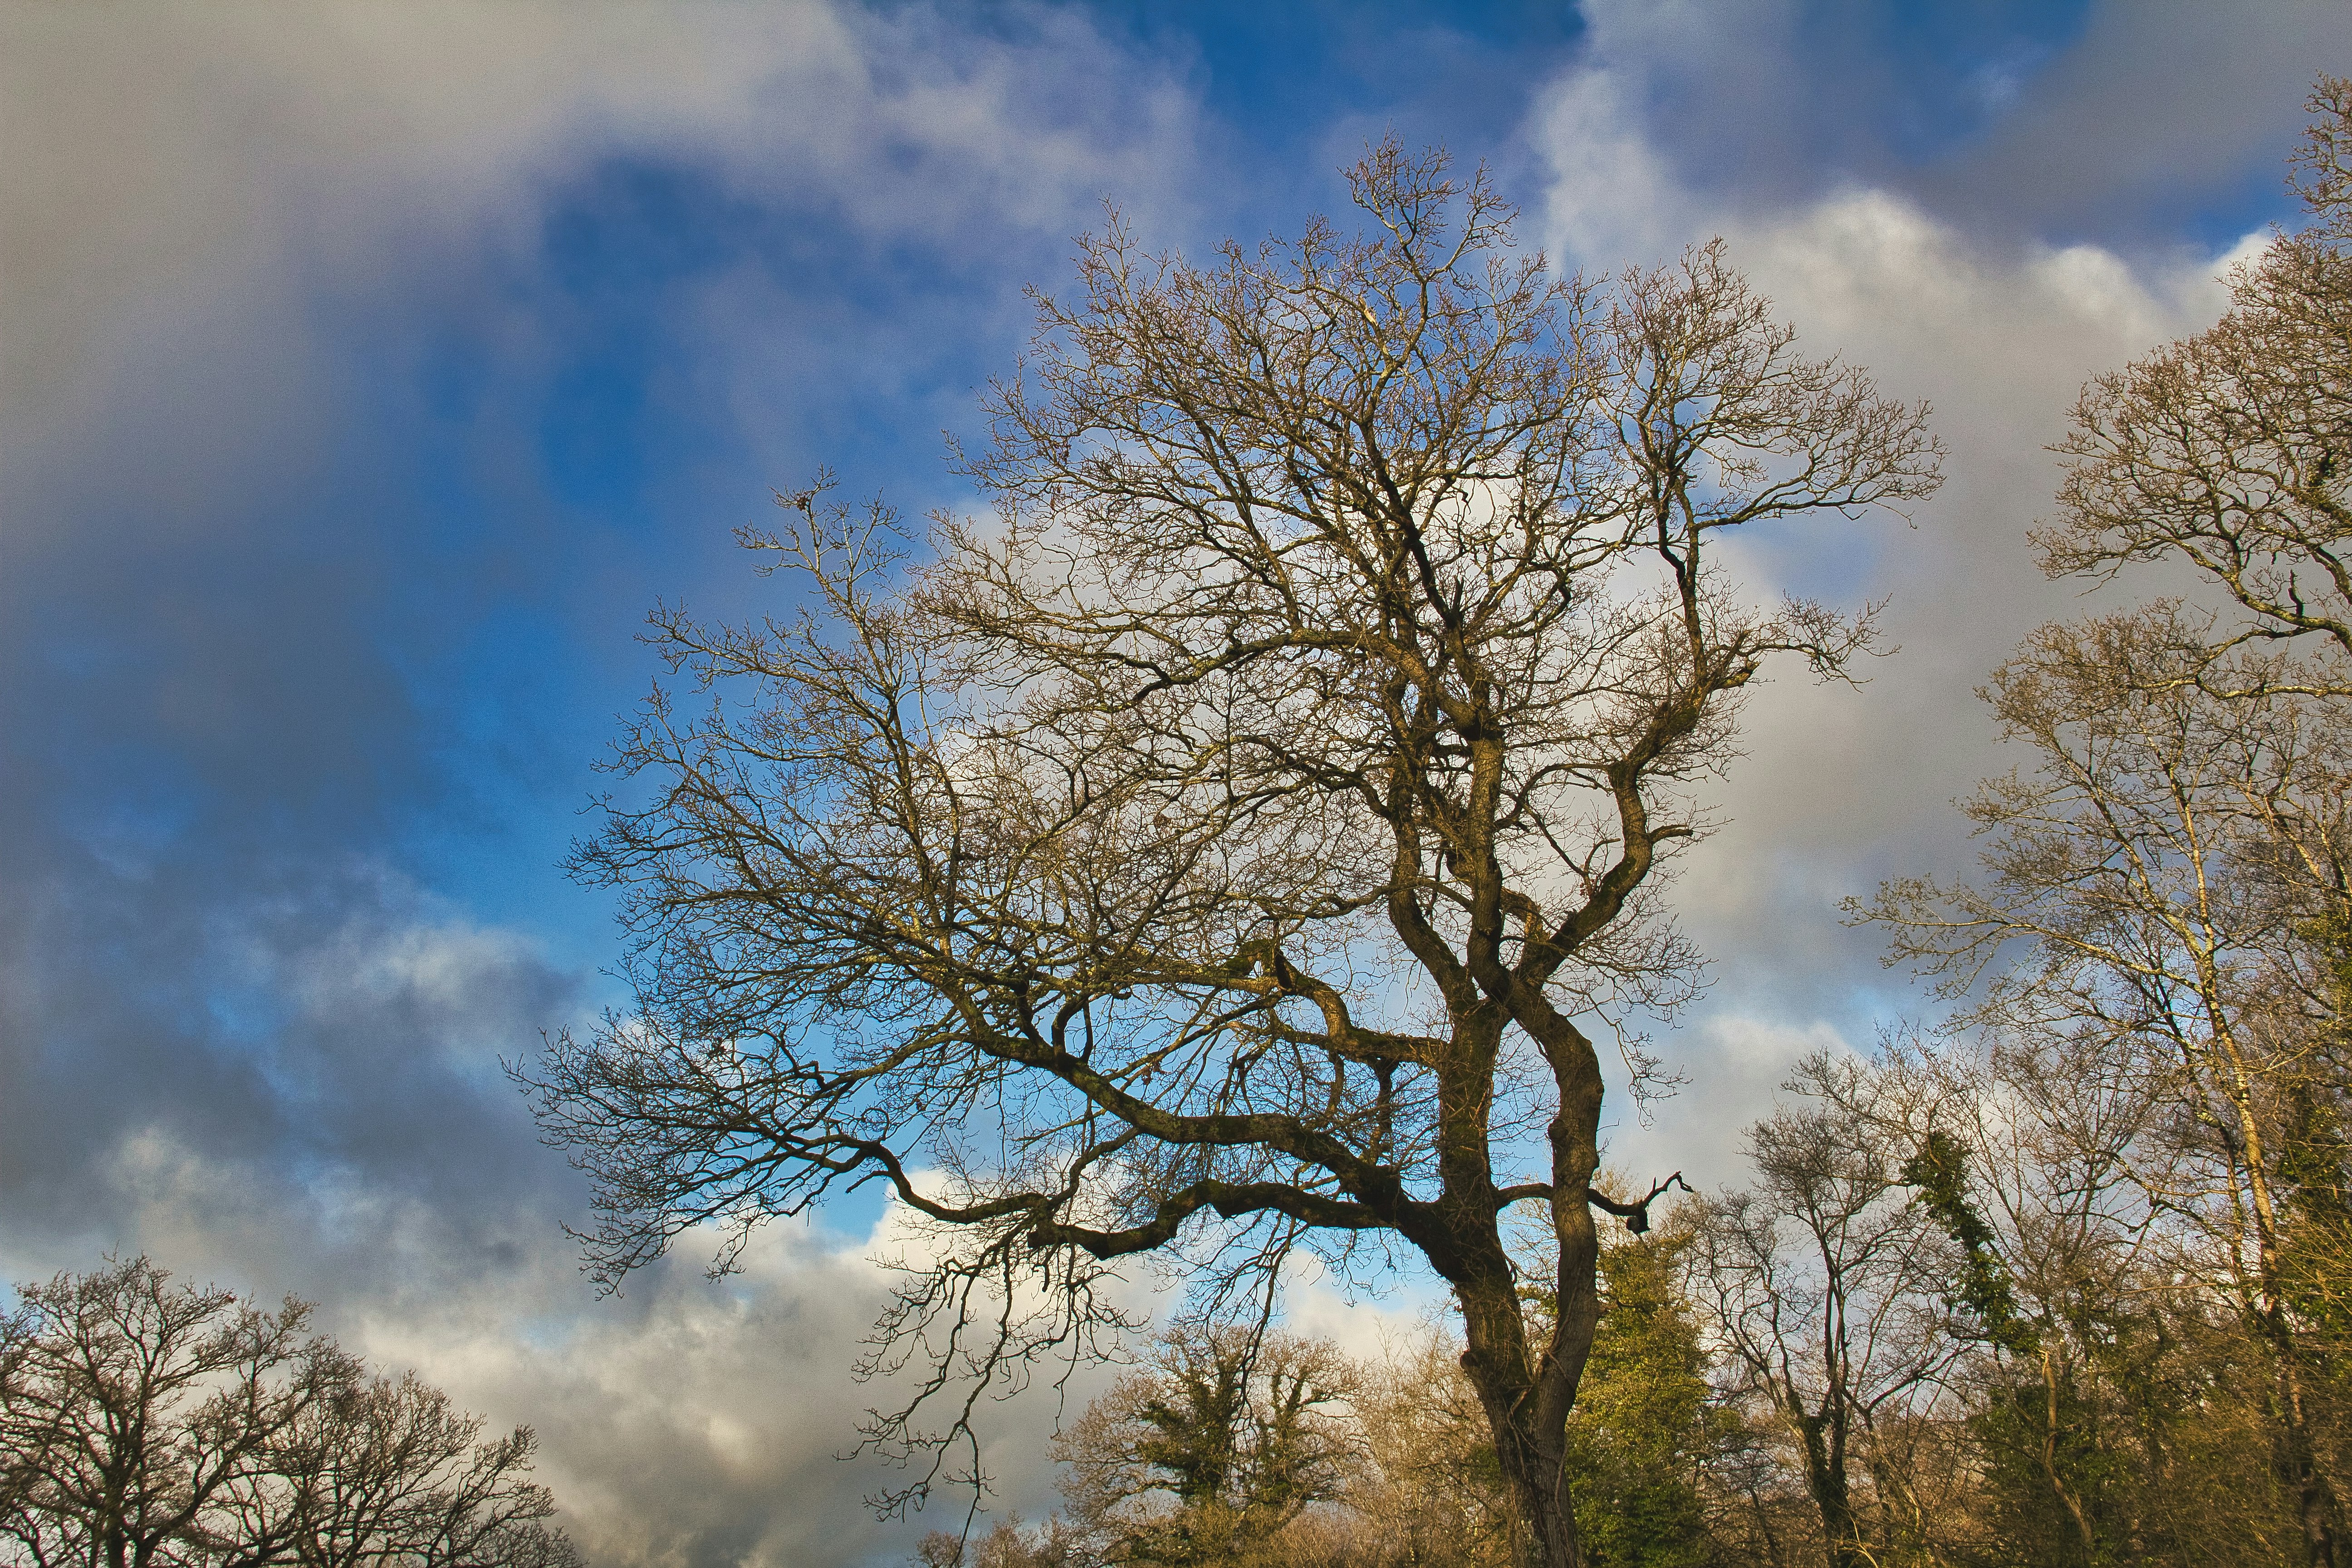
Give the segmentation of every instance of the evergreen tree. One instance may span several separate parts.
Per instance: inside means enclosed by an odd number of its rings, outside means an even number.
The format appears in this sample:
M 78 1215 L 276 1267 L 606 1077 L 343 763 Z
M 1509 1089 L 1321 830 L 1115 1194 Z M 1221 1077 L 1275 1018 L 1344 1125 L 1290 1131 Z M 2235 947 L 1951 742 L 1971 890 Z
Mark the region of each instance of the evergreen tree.
M 1678 1283 L 1678 1260 L 1690 1243 L 1687 1230 L 1677 1227 L 1617 1242 L 1601 1253 L 1602 1307 L 1592 1352 L 1569 1434 L 1579 1531 L 1592 1568 L 1695 1568 L 1709 1556 L 1698 1479 L 1716 1438 L 1698 1323 Z

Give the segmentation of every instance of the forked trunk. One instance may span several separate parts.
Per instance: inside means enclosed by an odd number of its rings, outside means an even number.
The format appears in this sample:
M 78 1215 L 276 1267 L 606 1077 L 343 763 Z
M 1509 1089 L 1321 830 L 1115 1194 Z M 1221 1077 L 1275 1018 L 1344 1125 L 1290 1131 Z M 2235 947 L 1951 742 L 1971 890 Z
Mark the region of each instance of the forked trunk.
M 1590 1309 L 1576 1313 L 1584 1321 L 1564 1337 L 1570 1355 L 1558 1353 L 1541 1364 L 1530 1356 L 1516 1287 L 1507 1273 L 1496 1279 L 1455 1288 L 1463 1307 L 1467 1345 L 1461 1363 L 1479 1397 L 1496 1444 L 1498 1468 L 1509 1489 L 1517 1521 L 1513 1535 L 1516 1568 L 1580 1568 L 1583 1563 L 1566 1462 L 1566 1416 L 1593 1331 Z
M 1518 1018 L 1535 1035 L 1554 1068 L 1561 1108 L 1550 1124 L 1553 1241 L 1558 1247 L 1549 1342 L 1531 1347 L 1516 1275 L 1490 1216 L 1454 1255 L 1468 1266 L 1454 1281 L 1465 1324 L 1464 1368 L 1479 1395 L 1518 1518 L 1514 1556 L 1521 1568 L 1580 1568 L 1583 1563 L 1566 1461 L 1568 1422 L 1599 1325 L 1599 1235 L 1586 1193 L 1599 1162 L 1598 1131 L 1602 1092 L 1598 1062 L 1589 1040 L 1546 1007 Z M 1492 1186 L 1486 1184 L 1475 1212 L 1493 1216 Z M 1482 1124 L 1480 1175 L 1491 1166 L 1485 1158 Z

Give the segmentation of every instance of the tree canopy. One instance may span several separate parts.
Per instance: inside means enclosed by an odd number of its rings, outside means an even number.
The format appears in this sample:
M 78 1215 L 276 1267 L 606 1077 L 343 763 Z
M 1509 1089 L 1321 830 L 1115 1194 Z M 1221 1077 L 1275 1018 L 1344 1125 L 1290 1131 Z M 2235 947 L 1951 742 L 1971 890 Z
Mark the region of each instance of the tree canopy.
M 577 1568 L 570 1542 L 543 1524 L 554 1509 L 548 1491 L 527 1479 L 536 1442 L 529 1427 L 481 1442 L 482 1423 L 415 1378 L 375 1375 L 325 1338 L 307 1333 L 309 1308 L 290 1299 L 273 1312 L 221 1289 L 173 1284 L 169 1274 L 142 1257 L 18 1289 L 19 1309 L 0 1320 L 0 1561 L 15 1568 Z
M 925 1394 L 971 1374 L 957 1410 L 935 1425 L 885 1412 L 870 1436 L 935 1455 L 890 1501 L 919 1500 L 983 1384 L 1111 1324 L 1095 1283 L 1122 1258 L 1162 1252 L 1196 1268 L 1208 1306 L 1264 1284 L 1301 1244 L 1339 1266 L 1403 1246 L 1448 1283 L 1460 1308 L 1469 1367 L 1537 1562 L 1577 1562 L 1564 1431 L 1598 1316 L 1596 1211 L 1646 1217 L 1594 1189 L 1604 1083 L 1596 1040 L 1625 1039 L 1631 1008 L 1669 1012 L 1696 984 L 1693 959 L 1661 912 L 1664 868 L 1708 826 L 1696 795 L 1722 776 L 1740 694 L 1780 657 L 1838 676 L 1871 644 L 1870 617 L 1747 595 L 1715 557 L 1725 532 L 1904 507 L 1934 489 L 1939 454 L 1920 408 L 1884 399 L 1860 370 L 1804 356 L 1716 245 L 1595 284 L 1558 278 L 1511 241 L 1508 212 L 1486 182 L 1384 144 L 1350 174 L 1362 234 L 1311 222 L 1296 240 L 1224 248 L 1207 266 L 1143 252 L 1118 224 L 1081 245 L 1075 296 L 1035 295 L 1040 329 L 1023 374 L 992 389 L 990 439 L 960 463 L 998 506 L 991 519 L 942 518 L 916 552 L 888 510 L 795 497 L 778 532 L 745 536 L 799 584 L 797 604 L 755 626 L 710 626 L 666 608 L 654 639 L 702 702 L 663 690 L 623 737 L 614 766 L 632 782 L 575 864 L 625 900 L 636 1005 L 592 1037 L 562 1039 L 536 1071 L 545 1124 L 596 1177 L 604 1222 L 589 1245 L 608 1274 L 643 1263 L 690 1225 L 750 1226 L 872 1180 L 937 1232 L 883 1333 L 885 1361 L 921 1339 L 933 1353 Z M 1531 1341 L 1501 1222 L 1517 1203 L 1542 1205 L 1556 1315 Z

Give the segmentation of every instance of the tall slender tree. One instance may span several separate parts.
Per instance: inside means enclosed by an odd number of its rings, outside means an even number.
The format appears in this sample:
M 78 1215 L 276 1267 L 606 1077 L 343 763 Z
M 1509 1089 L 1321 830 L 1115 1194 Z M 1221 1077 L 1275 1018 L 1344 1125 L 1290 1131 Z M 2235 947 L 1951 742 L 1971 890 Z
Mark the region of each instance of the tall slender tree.
M 1908 881 L 1889 887 L 1876 912 L 1893 927 L 1895 952 L 1947 977 L 1947 993 L 1988 1024 L 2070 1036 L 2107 1054 L 2110 1070 L 2152 1077 L 2174 1111 L 2164 1125 L 2172 1157 L 2140 1167 L 2153 1200 L 2184 1225 L 2179 1270 L 2239 1305 L 2269 1358 L 2280 1461 L 2314 1564 L 2337 1561 L 2341 1508 L 2314 1441 L 2314 1361 L 2291 1295 L 2288 1233 L 2297 1180 L 2296 1130 L 2314 1104 L 2340 1105 L 2347 1078 L 2324 967 L 2303 933 L 2328 915 L 2352 860 L 2346 794 L 2352 778 L 2352 737 L 2280 662 L 2239 661 L 2233 693 L 2217 697 L 2181 663 L 2194 635 L 2175 605 L 2041 630 L 1995 677 L 1990 696 L 2009 736 L 2028 746 L 2032 766 L 1984 787 L 1969 806 L 1990 840 L 1982 883 L 1956 889 Z
M 2049 573 L 2110 577 L 2135 562 L 2186 563 L 2224 595 L 2230 615 L 2182 627 L 2181 649 L 2195 656 L 2171 676 L 2202 680 L 2216 692 L 2247 694 L 2283 683 L 2302 690 L 2352 697 L 2352 79 L 2321 78 L 2309 101 L 2314 120 L 2294 160 L 2294 186 L 2311 221 L 2299 231 L 2282 234 L 2231 279 L 2231 307 L 2216 325 L 2090 383 L 2076 405 L 2072 426 L 2058 447 L 2067 469 L 2056 515 L 2035 532 Z M 2229 656 L 2240 649 L 2295 650 L 2297 660 L 2233 667 Z
M 1855 1069 L 1816 1056 L 1789 1087 L 1812 1091 L 1812 1104 L 1780 1110 L 1749 1128 L 1747 1142 L 1759 1175 L 1754 1187 L 1717 1194 L 1700 1207 L 1687 1268 L 1734 1384 L 1761 1404 L 1786 1436 L 1816 1513 L 1831 1568 L 1866 1568 L 1904 1529 L 1902 1500 L 1882 1483 L 1874 1516 L 1856 1479 L 1889 1479 L 1874 1450 L 1908 1415 L 1934 1402 L 1939 1379 L 1956 1354 L 1936 1285 L 1953 1275 L 1952 1247 L 1902 1184 L 1901 1155 L 1868 1120 L 1853 1112 L 1849 1089 Z

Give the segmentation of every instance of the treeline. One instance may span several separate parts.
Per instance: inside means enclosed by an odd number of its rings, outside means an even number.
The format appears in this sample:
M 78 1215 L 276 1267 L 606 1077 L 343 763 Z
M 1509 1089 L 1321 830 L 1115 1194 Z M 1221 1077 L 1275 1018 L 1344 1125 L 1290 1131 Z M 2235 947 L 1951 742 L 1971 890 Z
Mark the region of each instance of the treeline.
M 2268 1564 L 2352 1563 L 2343 1510 L 2352 1453 L 2352 82 L 2323 79 L 2294 180 L 2313 220 L 2237 273 L 2223 321 L 2086 388 L 2063 442 L 2059 510 L 2035 539 L 2049 572 L 2105 580 L 2143 561 L 2193 572 L 2197 595 L 2040 629 L 1995 673 L 1984 693 L 2019 761 L 1966 804 L 1984 847 L 1980 875 L 1964 884 L 1898 879 L 1850 909 L 1942 989 L 1942 1019 L 1859 1060 L 1823 1055 L 1801 1064 L 1784 1106 L 1747 1131 L 1751 1184 L 1687 1198 L 1651 1234 L 1620 1237 L 1601 1258 L 1603 1305 L 1559 1468 L 1589 1564 Z M 1327 1346 L 1181 1334 L 1066 1434 L 1066 1509 L 1045 1526 L 927 1544 L 933 1563 L 1499 1563 L 1526 1560 L 1482 1411 L 1448 1342 L 1434 1339 L 1357 1367 Z M 1528 1292 L 1529 1342 L 1550 1343 L 1549 1299 Z
M 18 1289 L 18 1309 L 0 1320 L 0 1563 L 20 1568 L 578 1568 L 572 1544 L 546 1523 L 554 1507 L 547 1490 L 529 1480 L 535 1439 L 528 1427 L 484 1441 L 481 1422 L 412 1375 L 383 1375 L 308 1329 L 309 1307 L 290 1298 L 274 1311 L 223 1290 L 179 1283 L 142 1257 Z
M 2352 1452 L 2352 1318 L 2345 1315 L 2342 1232 L 2298 1221 L 2282 1255 L 2290 1338 L 2282 1344 L 2221 1207 L 2198 1205 L 2185 1177 L 2223 1142 L 2212 1122 L 2179 1115 L 2158 1083 L 2010 1041 L 1971 1051 L 1958 1038 L 1895 1044 L 1874 1064 L 1816 1056 L 1790 1081 L 1790 1103 L 1748 1131 L 1753 1184 L 1685 1199 L 1645 1236 L 1622 1235 L 1603 1252 L 1603 1313 L 1570 1428 L 1569 1480 L 1586 1562 L 1602 1568 L 1703 1568 L 1714 1564 L 2282 1564 L 2307 1559 L 2305 1512 L 2315 1479 L 2329 1531 Z M 1360 1363 L 1322 1342 L 1177 1331 L 1056 1439 L 1065 1506 L 1042 1524 L 999 1519 L 967 1539 L 936 1532 L 918 1554 L 925 1568 L 1091 1568 L 1102 1564 L 1509 1568 L 1523 1548 L 1487 1424 L 1450 1340 L 1433 1330 Z M 2296 1202 L 2310 1215 L 2347 1191 L 2341 1149 L 2324 1185 L 2305 1175 Z M 1539 1328 L 1550 1304 L 1530 1290 L 1527 1309 Z

